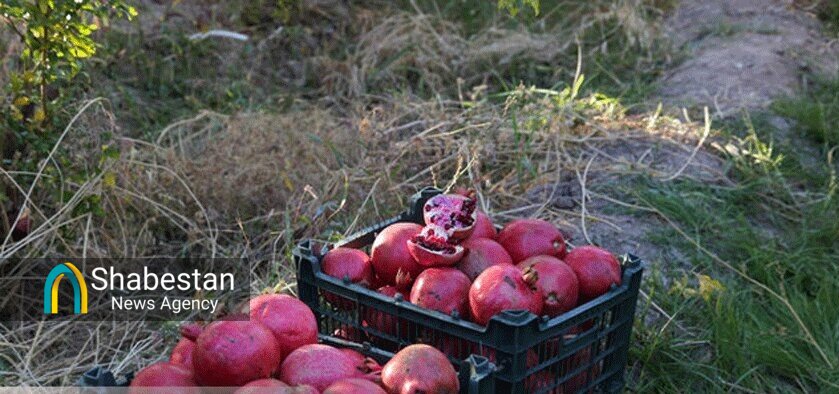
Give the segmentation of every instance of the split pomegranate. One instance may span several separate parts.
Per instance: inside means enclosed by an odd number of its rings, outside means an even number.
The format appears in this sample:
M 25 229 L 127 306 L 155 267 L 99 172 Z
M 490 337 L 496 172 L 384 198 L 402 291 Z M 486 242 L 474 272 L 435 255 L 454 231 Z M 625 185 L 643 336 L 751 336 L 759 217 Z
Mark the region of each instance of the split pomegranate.
M 494 225 L 491 220 L 486 214 L 481 211 L 477 212 L 475 227 L 472 233 L 468 239 L 485 238 L 495 240 L 497 236 L 497 231 Z
M 196 382 L 203 386 L 240 386 L 251 381 L 272 376 L 282 360 L 281 348 L 270 329 L 256 321 L 220 320 L 207 325 L 198 337 L 193 355 L 193 364 Z
M 138 372 L 130 384 L 129 393 L 139 393 L 148 392 L 141 388 L 150 387 L 168 387 L 167 392 L 180 393 L 199 393 L 199 389 L 195 387 L 196 383 L 193 379 L 193 373 L 190 369 L 180 365 L 168 362 L 161 362 L 151 365 Z M 176 387 L 181 389 L 175 389 Z
M 420 265 L 427 267 L 436 266 L 449 266 L 458 262 L 462 257 L 464 253 L 464 247 L 451 243 L 444 229 L 436 225 L 431 224 L 425 226 L 422 231 L 408 242 L 408 249 L 410 253 Z
M 492 239 L 484 238 L 470 238 L 463 243 L 463 246 L 466 251 L 464 256 L 458 264 L 457 268 L 464 272 L 472 282 L 487 268 L 494 265 L 500 265 L 504 264 L 509 265 L 513 264 L 512 258 L 503 247 Z
M 390 225 L 377 235 L 371 248 L 371 263 L 376 274 L 383 282 L 405 289 L 409 288 L 415 279 L 424 268 L 414 258 L 408 250 L 408 241 L 421 232 L 423 227 L 418 224 L 402 222 Z
M 519 219 L 511 222 L 500 231 L 497 238 L 498 243 L 502 245 L 516 264 L 530 257 L 538 255 L 548 255 L 560 258 L 564 257 L 566 253 L 566 247 L 564 239 L 561 233 L 552 223 L 539 219 Z
M 425 225 L 435 225 L 441 227 L 447 234 L 451 240 L 456 241 L 463 240 L 469 237 L 474 230 L 477 218 L 477 200 L 473 192 L 468 192 L 467 195 L 459 194 L 443 194 L 437 195 L 429 199 L 423 206 L 423 214 Z
M 279 380 L 271 378 L 266 378 L 253 381 L 246 384 L 235 391 L 234 394 L 255 394 L 272 393 L 281 388 L 287 388 L 290 386 Z
M 322 394 L 387 394 L 387 392 L 375 383 L 369 380 L 358 378 L 351 378 L 338 381 L 329 386 Z
M 335 382 L 342 379 L 360 376 L 355 360 L 340 350 L 330 346 L 321 344 L 308 344 L 295 350 L 285 358 L 280 369 L 280 380 L 292 385 L 309 385 L 314 387 L 321 392 Z
M 534 276 L 525 277 L 520 269 L 511 265 L 495 265 L 488 268 L 476 278 L 469 291 L 469 303 L 473 319 L 477 324 L 486 325 L 492 316 L 506 310 L 527 310 L 537 315 L 542 314 L 543 302 L 539 287 Z
M 286 355 L 302 345 L 317 343 L 318 328 L 316 318 L 307 305 L 298 299 L 286 294 L 266 294 L 255 297 L 250 301 L 249 310 L 250 318 L 261 323 L 272 332 L 280 348 L 282 354 Z
M 203 329 L 198 323 L 186 323 L 180 327 L 181 338 L 171 352 L 169 361 L 174 364 L 181 365 L 191 370 L 193 367 L 192 357 L 195 346 L 195 341 L 200 333 Z
M 589 245 L 577 247 L 570 251 L 564 260 L 573 270 L 577 276 L 579 283 L 580 301 L 585 302 L 595 298 L 607 292 L 612 284 L 621 285 L 621 269 L 620 264 L 616 258 L 608 251 L 598 247 Z
M 322 261 L 322 268 L 323 272 L 330 276 L 342 279 L 348 279 L 350 282 L 368 286 L 373 283 L 371 259 L 364 251 L 356 249 L 343 247 L 338 247 L 329 251 L 324 257 Z
M 409 394 L 420 393 L 453 394 L 458 393 L 460 386 L 457 374 L 447 357 L 440 351 L 430 346 L 422 344 L 415 344 L 407 347 L 398 352 L 384 367 L 381 374 L 383 386 L 390 394 Z
M 540 288 L 544 303 L 543 314 L 554 317 L 574 308 L 577 303 L 579 287 L 576 275 L 572 269 L 561 260 L 551 256 L 540 255 L 531 257 L 519 263 L 518 267 L 523 270 L 525 276 L 534 275 Z
M 462 318 L 467 318 L 469 314 L 468 295 L 471 283 L 467 275 L 455 268 L 428 268 L 417 277 L 410 294 L 410 302 L 421 307 L 441 312 L 450 315 L 455 312 Z

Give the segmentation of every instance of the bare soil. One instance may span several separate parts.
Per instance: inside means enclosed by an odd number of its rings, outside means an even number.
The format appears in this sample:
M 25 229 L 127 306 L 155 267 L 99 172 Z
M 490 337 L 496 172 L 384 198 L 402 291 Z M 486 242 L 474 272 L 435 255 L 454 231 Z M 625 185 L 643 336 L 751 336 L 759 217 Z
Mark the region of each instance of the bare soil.
M 804 72 L 811 71 L 834 76 L 839 66 L 839 43 L 823 36 L 819 22 L 811 15 L 793 7 L 789 2 L 770 0 L 710 0 L 706 1 L 683 1 L 665 22 L 665 29 L 675 45 L 687 50 L 687 60 L 664 76 L 660 82 L 659 96 L 664 103 L 677 106 L 709 106 L 717 116 L 727 116 L 743 108 L 750 109 L 763 108 L 776 98 L 796 92 L 802 85 Z

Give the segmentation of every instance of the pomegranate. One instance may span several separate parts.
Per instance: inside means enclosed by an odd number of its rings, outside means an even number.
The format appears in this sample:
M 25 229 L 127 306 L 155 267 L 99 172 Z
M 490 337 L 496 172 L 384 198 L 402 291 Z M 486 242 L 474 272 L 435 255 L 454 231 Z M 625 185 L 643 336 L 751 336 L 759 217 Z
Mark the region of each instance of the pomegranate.
M 270 394 L 320 394 L 319 390 L 312 386 L 308 385 L 299 385 L 297 386 L 291 386 L 284 388 L 278 388 L 280 389 L 270 391 Z
M 563 390 L 567 393 L 576 393 L 593 381 L 599 376 L 601 369 L 600 362 L 590 365 L 592 360 L 590 346 L 582 349 L 563 361 L 566 371 L 572 371 L 578 368 L 586 366 L 575 375 L 563 384 Z M 593 392 L 592 389 L 587 392 Z
M 511 265 L 495 265 L 488 268 L 476 278 L 469 291 L 469 303 L 474 321 L 482 325 L 486 325 L 491 317 L 505 310 L 527 310 L 537 315 L 542 314 L 543 302 L 539 287 L 534 276 L 525 277 L 520 269 Z
M 538 219 L 519 219 L 511 222 L 500 231 L 496 240 L 507 250 L 515 265 L 529 257 L 540 255 L 548 255 L 560 258 L 564 257 L 566 253 L 566 247 L 564 239 L 559 230 L 552 224 L 546 221 Z
M 495 240 L 497 236 L 497 231 L 494 225 L 491 220 L 486 214 L 481 211 L 477 212 L 475 227 L 472 233 L 468 239 L 486 238 L 490 239 Z
M 409 240 L 407 245 L 410 253 L 419 264 L 426 267 L 433 266 L 449 266 L 458 262 L 462 257 L 465 249 L 461 246 L 450 242 L 449 237 L 443 228 L 434 224 L 429 224 L 424 227 L 421 232 Z
M 457 268 L 464 272 L 471 281 L 474 281 L 480 273 L 490 266 L 503 264 L 512 265 L 513 263 L 512 259 L 505 249 L 499 244 L 492 239 L 484 238 L 471 238 L 462 243 L 467 252 L 458 264 Z
M 423 228 L 418 223 L 402 223 L 391 224 L 376 236 L 371 251 L 371 262 L 376 275 L 385 283 L 406 289 L 410 287 L 416 277 L 424 269 L 414 258 L 408 250 L 408 241 L 421 232 Z
M 280 347 L 281 353 L 286 355 L 302 345 L 317 343 L 317 336 L 318 332 L 317 321 L 313 313 L 306 304 L 298 299 L 286 294 L 264 294 L 250 300 L 250 318 L 261 323 L 271 331 Z
M 446 356 L 438 350 L 430 346 L 422 344 L 415 344 L 406 347 L 397 353 L 384 367 L 381 374 L 383 386 L 390 394 L 409 394 L 420 393 L 455 394 L 459 392 L 460 385 L 456 372 Z
M 290 386 L 279 380 L 271 378 L 266 378 L 253 381 L 246 384 L 235 391 L 234 394 L 265 394 L 274 392 L 280 388 L 287 388 Z
M 367 341 L 366 335 L 367 334 L 353 326 L 349 325 L 341 325 L 333 331 L 332 336 L 353 342 L 360 343 Z
M 170 355 L 169 362 L 186 367 L 190 369 L 192 368 L 192 356 L 195 345 L 195 342 L 187 338 L 181 338 L 172 351 Z
M 410 294 L 410 302 L 419 306 L 451 315 L 455 311 L 462 319 L 469 316 L 468 295 L 471 283 L 467 275 L 455 268 L 428 268 L 417 277 Z
M 346 348 L 340 348 L 339 350 L 351 358 L 354 362 L 359 373 L 365 375 L 376 372 L 380 371 L 382 367 L 378 362 L 371 358 L 366 356 L 359 352 L 352 349 Z
M 554 317 L 572 309 L 576 306 L 579 288 L 576 275 L 572 269 L 561 260 L 551 256 L 540 255 L 531 257 L 519 263 L 518 267 L 523 270 L 525 276 L 534 275 L 540 288 L 544 303 L 543 314 Z
M 549 370 L 543 370 L 533 374 L 525 379 L 525 386 L 528 392 L 537 392 L 547 394 L 564 394 L 565 392 L 561 386 L 556 384 L 556 375 Z
M 195 341 L 200 333 L 204 329 L 197 323 L 187 323 L 181 326 L 180 331 L 182 337 L 173 349 L 169 361 L 172 363 L 184 366 L 192 370 L 193 366 L 192 361 L 192 357 L 195 345 Z
M 198 337 L 193 355 L 193 364 L 196 382 L 203 386 L 240 386 L 251 381 L 272 376 L 279 365 L 282 358 L 281 348 L 272 332 L 262 324 L 256 321 L 220 320 L 207 325 Z
M 368 286 L 373 283 L 372 268 L 369 256 L 363 251 L 357 249 L 342 247 L 338 247 L 329 251 L 324 257 L 322 261 L 322 269 L 325 274 L 338 278 L 350 280 L 350 282 Z
M 387 394 L 387 392 L 378 385 L 370 380 L 358 378 L 348 378 L 336 382 L 329 386 L 322 394 Z
M 286 357 L 280 369 L 280 379 L 289 384 L 294 385 L 304 384 L 312 386 L 321 392 L 333 383 L 344 378 L 357 377 L 361 375 L 353 358 L 340 350 L 330 346 L 321 344 L 309 344 L 298 348 Z
M 168 387 L 167 392 L 180 393 L 199 393 L 199 389 L 195 387 L 196 385 L 193 379 L 193 374 L 191 370 L 183 366 L 167 362 L 160 362 L 151 365 L 138 372 L 132 381 L 129 389 L 129 393 L 142 393 L 148 391 L 141 388 L 148 387 Z M 178 386 L 180 389 L 173 389 Z
M 477 200 L 473 191 L 469 191 L 467 195 L 459 194 L 443 194 L 437 195 L 429 199 L 423 206 L 423 215 L 426 225 L 435 225 L 441 227 L 446 232 L 450 239 L 457 241 L 466 239 L 471 235 L 474 230 L 477 217 Z
M 464 359 L 475 352 L 476 344 L 470 341 L 445 334 L 441 335 L 436 332 L 431 333 L 433 334 L 426 336 L 430 339 L 424 339 L 422 342 L 433 346 L 447 355 L 456 359 Z
M 12 230 L 12 241 L 19 241 L 23 239 L 30 233 L 32 226 L 30 216 L 30 212 L 29 208 L 24 208 Z
M 585 302 L 595 298 L 607 292 L 612 284 L 621 285 L 621 268 L 617 259 L 608 251 L 598 247 L 589 245 L 577 247 L 570 251 L 564 260 L 573 270 L 577 276 L 579 284 L 580 301 Z
M 411 293 L 404 290 L 400 290 L 394 286 L 387 285 L 389 286 L 384 286 L 377 289 L 378 292 L 390 297 L 394 297 L 398 294 L 400 294 L 404 300 L 409 300 L 410 296 L 408 295 Z

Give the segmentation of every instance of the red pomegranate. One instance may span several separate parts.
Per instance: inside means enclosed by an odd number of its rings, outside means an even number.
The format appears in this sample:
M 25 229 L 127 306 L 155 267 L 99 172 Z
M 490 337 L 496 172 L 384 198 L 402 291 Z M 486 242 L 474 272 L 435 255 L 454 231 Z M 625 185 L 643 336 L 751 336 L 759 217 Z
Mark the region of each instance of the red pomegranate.
M 273 388 L 267 390 L 269 391 L 259 392 L 266 394 L 320 394 L 320 391 L 314 387 L 309 385 L 298 385 L 296 386 L 292 386 Z
M 535 275 L 544 301 L 543 314 L 554 317 L 572 309 L 577 305 L 579 287 L 576 275 L 572 269 L 561 260 L 551 256 L 540 255 L 531 257 L 519 263 L 518 267 L 524 272 L 525 276 Z
M 304 302 L 289 295 L 281 294 L 264 294 L 251 299 L 249 306 L 249 314 L 251 319 L 260 322 L 272 332 L 280 347 L 282 354 L 286 355 L 302 345 L 317 343 L 317 336 L 318 332 L 317 321 L 313 313 Z
M 473 282 L 487 267 L 504 264 L 511 265 L 513 264 L 512 258 L 503 247 L 492 239 L 484 238 L 470 238 L 463 243 L 466 253 L 456 267 L 465 273 Z
M 408 250 L 408 241 L 421 232 L 423 227 L 418 224 L 402 222 L 390 225 L 377 235 L 371 248 L 371 261 L 374 271 L 382 282 L 402 288 L 409 288 L 415 279 L 424 268 L 414 258 Z
M 321 264 L 323 272 L 330 276 L 342 279 L 347 278 L 350 282 L 368 286 L 373 283 L 372 268 L 369 256 L 363 251 L 357 249 L 342 247 L 338 247 L 329 251 L 324 257 Z
M 442 266 L 451 266 L 458 262 L 462 257 L 464 253 L 464 249 L 462 246 L 452 243 L 443 228 L 434 224 L 429 224 L 424 227 L 421 232 L 408 241 L 408 249 L 410 253 L 419 264 L 425 267 Z
M 409 324 L 407 320 L 397 318 L 397 316 L 387 313 L 377 309 L 368 307 L 363 312 L 364 323 L 370 328 L 376 331 L 369 334 L 370 338 L 374 344 L 381 346 L 385 345 L 381 338 L 383 335 L 392 336 L 404 335 L 409 329 Z M 386 286 L 379 289 L 379 292 L 393 298 L 397 294 L 401 295 L 407 303 L 410 296 L 392 286 Z
M 548 255 L 560 258 L 564 257 L 566 253 L 566 247 L 564 239 L 561 233 L 552 223 L 539 219 L 519 219 L 511 222 L 499 232 L 497 240 L 507 251 L 516 264 L 530 257 L 538 255 Z
M 401 290 L 394 286 L 387 285 L 389 286 L 384 286 L 377 289 L 377 293 L 378 292 L 385 295 L 390 297 L 394 297 L 398 294 L 400 294 L 404 300 L 409 300 L 410 296 L 410 293 L 404 290 Z
M 186 367 L 190 369 L 192 368 L 192 356 L 195 345 L 195 342 L 186 338 L 181 338 L 172 351 L 170 355 L 169 362 Z
M 24 208 L 19 217 L 12 230 L 12 240 L 17 242 L 25 238 L 31 231 L 32 225 L 30 217 L 30 212 L 29 208 Z M 12 216 L 10 219 L 14 218 Z
M 586 302 L 599 296 L 606 293 L 612 284 L 621 285 L 621 269 L 620 264 L 616 258 L 608 251 L 595 246 L 579 246 L 570 251 L 564 260 L 576 274 L 579 282 L 580 302 Z
M 342 325 L 337 328 L 333 331 L 332 336 L 343 339 L 353 342 L 360 343 L 367 341 L 366 333 L 351 325 Z
M 169 361 L 174 364 L 185 366 L 191 370 L 193 368 L 192 357 L 195 345 L 195 341 L 203 329 L 198 323 L 186 323 L 180 327 L 181 338 L 171 352 Z
M 150 387 L 167 387 L 167 392 L 197 394 L 200 392 L 193 379 L 193 374 L 191 370 L 183 366 L 167 362 L 160 362 L 151 365 L 138 372 L 130 384 L 129 393 L 140 393 L 149 392 L 143 388 Z
M 282 360 L 282 351 L 272 332 L 258 321 L 220 320 L 207 325 L 198 337 L 193 355 L 193 364 L 196 382 L 203 386 L 240 386 L 251 381 L 272 376 Z
M 451 240 L 456 241 L 463 240 L 469 237 L 474 230 L 477 218 L 477 200 L 473 191 L 469 191 L 467 195 L 459 194 L 443 194 L 437 195 L 429 199 L 423 206 L 423 214 L 425 225 L 436 225 L 442 228 L 447 234 Z
M 477 277 L 469 290 L 469 302 L 473 319 L 477 324 L 486 325 L 492 316 L 506 310 L 527 310 L 537 315 L 541 314 L 543 306 L 543 300 L 535 277 L 524 277 L 522 271 L 514 265 L 496 265 L 490 267 Z
M 600 374 L 601 368 L 600 362 L 592 363 L 591 351 L 591 347 L 585 347 L 568 358 L 562 361 L 567 371 L 572 371 L 577 368 L 584 367 L 581 371 L 563 384 L 562 387 L 565 393 L 578 393 L 591 382 L 597 379 Z M 592 389 L 587 392 L 593 392 Z
M 376 372 L 381 370 L 381 366 L 378 362 L 371 358 L 366 356 L 359 352 L 355 350 L 347 348 L 339 348 L 339 350 L 352 359 L 356 367 L 360 374 L 365 375 Z
M 329 386 L 322 394 L 387 394 L 387 392 L 378 385 L 369 380 L 360 378 L 348 378 L 336 382 Z
M 455 312 L 462 318 L 467 318 L 469 315 L 468 296 L 471 283 L 468 277 L 458 269 L 452 268 L 428 268 L 417 277 L 410 294 L 410 302 L 421 307 L 441 312 L 449 315 Z
M 287 388 L 290 386 L 279 380 L 271 378 L 266 378 L 253 381 L 246 384 L 235 391 L 234 394 L 263 394 L 272 393 L 281 388 Z
M 333 383 L 342 379 L 361 376 L 354 359 L 340 350 L 330 346 L 321 344 L 312 344 L 302 346 L 294 351 L 285 358 L 280 369 L 280 380 L 292 385 L 311 385 L 321 392 Z
M 494 225 L 491 220 L 486 214 L 481 211 L 477 212 L 475 227 L 472 233 L 468 239 L 486 238 L 490 239 L 495 240 L 497 236 L 497 231 Z
M 440 351 L 430 346 L 422 344 L 415 344 L 407 347 L 398 352 L 384 367 L 381 374 L 383 386 L 391 394 L 427 393 L 444 394 L 455 394 L 459 392 L 460 387 L 457 374 L 447 357 Z

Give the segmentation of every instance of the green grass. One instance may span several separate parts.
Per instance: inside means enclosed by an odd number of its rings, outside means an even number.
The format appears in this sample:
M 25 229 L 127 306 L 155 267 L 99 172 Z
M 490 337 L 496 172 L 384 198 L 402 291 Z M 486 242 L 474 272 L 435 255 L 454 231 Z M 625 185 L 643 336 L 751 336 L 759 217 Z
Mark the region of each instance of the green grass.
M 839 0 L 822 0 L 818 9 L 818 16 L 826 25 L 827 29 L 835 34 L 839 34 Z
M 839 296 L 839 198 L 835 165 L 828 162 L 827 150 L 805 183 L 801 181 L 805 151 L 791 147 L 772 147 L 768 142 L 776 131 L 762 121 L 747 119 L 727 124 L 721 138 L 741 140 L 747 154 L 730 157 L 735 186 L 723 186 L 684 180 L 668 183 L 642 178 L 628 193 L 636 203 L 665 220 L 666 228 L 651 235 L 651 241 L 679 249 L 694 267 L 679 274 L 679 267 L 669 267 L 670 281 L 650 279 L 646 286 L 653 302 L 674 317 L 671 323 L 664 320 L 651 326 L 637 324 L 637 345 L 633 352 L 639 371 L 636 386 L 640 392 L 751 390 L 758 392 L 839 392 L 839 308 L 835 307 Z M 838 90 L 827 87 L 800 98 L 780 101 L 775 109 L 797 122 L 792 132 L 808 135 L 813 143 L 828 149 L 835 147 L 830 120 L 839 115 Z M 718 280 L 725 290 L 703 293 L 698 282 L 700 274 Z
M 839 97 L 836 93 L 839 89 L 839 78 L 831 80 L 817 80 L 804 97 L 782 100 L 775 104 L 774 109 L 780 114 L 795 120 L 798 124 L 798 128 L 808 137 L 818 144 L 822 145 L 826 152 L 839 144 Z

